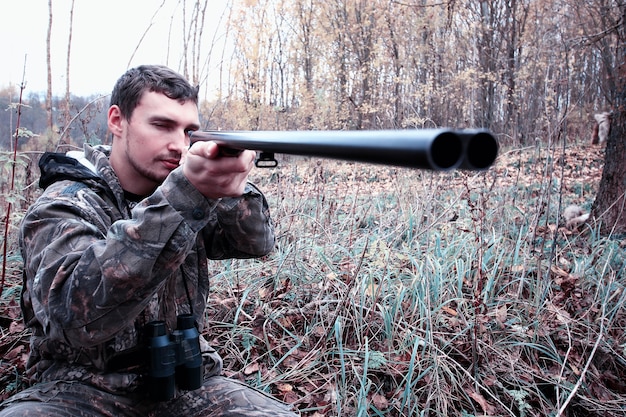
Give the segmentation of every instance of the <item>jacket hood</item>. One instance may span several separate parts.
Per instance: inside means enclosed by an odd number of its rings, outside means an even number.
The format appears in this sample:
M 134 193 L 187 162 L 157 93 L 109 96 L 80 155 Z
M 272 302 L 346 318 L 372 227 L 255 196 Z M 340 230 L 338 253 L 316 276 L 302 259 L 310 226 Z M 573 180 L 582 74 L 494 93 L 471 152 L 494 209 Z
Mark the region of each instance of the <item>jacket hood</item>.
M 43 190 L 54 183 L 62 180 L 85 181 L 94 180 L 101 183 L 101 178 L 99 174 L 84 164 L 78 159 L 72 156 L 60 153 L 46 152 L 41 157 L 38 164 L 41 172 L 41 176 L 39 181 L 39 185 Z

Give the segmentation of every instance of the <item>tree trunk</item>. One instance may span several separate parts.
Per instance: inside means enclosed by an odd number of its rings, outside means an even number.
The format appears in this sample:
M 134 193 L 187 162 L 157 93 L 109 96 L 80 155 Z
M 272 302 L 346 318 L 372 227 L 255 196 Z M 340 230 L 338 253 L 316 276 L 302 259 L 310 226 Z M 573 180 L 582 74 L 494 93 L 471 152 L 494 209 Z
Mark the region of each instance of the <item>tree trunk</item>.
M 626 47 L 624 43 L 626 39 L 626 3 L 619 1 L 619 8 L 622 19 L 616 29 L 616 33 L 618 41 L 616 51 L 615 67 L 609 75 L 616 91 L 614 110 L 610 122 L 610 131 L 605 150 L 605 162 L 602 176 L 599 186 L 599 190 L 591 210 L 591 216 L 600 222 L 600 234 L 605 235 L 621 235 L 626 234 L 626 104 Z
M 611 123 L 611 132 L 607 140 L 605 152 L 605 162 L 598 192 L 591 211 L 592 217 L 600 222 L 600 233 L 605 236 L 611 234 L 617 235 L 626 234 L 626 134 L 626 112 L 623 105 L 614 112 Z
M 49 18 L 46 42 L 46 49 L 47 71 L 47 87 L 46 104 L 47 122 L 48 128 L 51 132 L 53 128 L 52 103 L 52 80 L 51 57 L 51 41 L 52 19 L 53 16 L 52 11 L 52 0 L 48 1 Z
M 72 117 L 71 114 L 71 100 L 70 77 L 71 52 L 73 28 L 74 4 L 74 0 L 72 0 L 69 18 L 69 29 L 67 45 L 66 66 L 66 80 L 65 100 L 63 106 L 63 131 L 66 134 L 59 138 L 59 145 L 69 145 L 71 142 L 71 126 L 70 126 Z

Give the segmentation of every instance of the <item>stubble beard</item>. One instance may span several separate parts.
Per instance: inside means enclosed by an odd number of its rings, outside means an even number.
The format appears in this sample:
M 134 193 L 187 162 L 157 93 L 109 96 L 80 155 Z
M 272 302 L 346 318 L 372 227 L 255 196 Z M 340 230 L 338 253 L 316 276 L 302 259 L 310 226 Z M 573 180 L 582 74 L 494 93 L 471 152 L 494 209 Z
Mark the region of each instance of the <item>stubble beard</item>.
M 169 173 L 165 174 L 160 173 L 156 171 L 153 167 L 158 167 L 158 160 L 152 160 L 151 165 L 146 165 L 141 163 L 136 159 L 128 146 L 126 148 L 126 156 L 129 163 L 135 172 L 136 172 L 145 179 L 155 183 L 155 185 L 160 185 L 165 179 Z

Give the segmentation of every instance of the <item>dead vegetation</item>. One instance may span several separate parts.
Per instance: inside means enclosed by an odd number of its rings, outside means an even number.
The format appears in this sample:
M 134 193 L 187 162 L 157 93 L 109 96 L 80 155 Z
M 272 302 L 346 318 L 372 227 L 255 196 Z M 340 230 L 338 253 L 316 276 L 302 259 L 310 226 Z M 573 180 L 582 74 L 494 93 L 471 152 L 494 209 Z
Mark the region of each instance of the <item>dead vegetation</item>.
M 626 409 L 625 276 L 624 236 L 599 237 L 591 223 L 568 228 L 562 212 L 571 203 L 589 211 L 601 175 L 603 154 L 599 147 L 571 146 L 563 151 L 538 147 L 503 152 L 492 169 L 484 173 L 434 173 L 330 161 L 295 159 L 283 161 L 277 170 L 254 170 L 254 179 L 268 195 L 279 235 L 275 253 L 264 259 L 213 263 L 212 294 L 205 317 L 210 324 L 205 335 L 225 357 L 226 374 L 257 386 L 298 407 L 307 416 L 389 415 L 542 416 L 622 416 Z M 20 273 L 19 255 L 9 257 L 9 271 L 0 306 L 2 368 L 0 377 L 3 399 L 21 389 L 28 335 L 19 317 Z

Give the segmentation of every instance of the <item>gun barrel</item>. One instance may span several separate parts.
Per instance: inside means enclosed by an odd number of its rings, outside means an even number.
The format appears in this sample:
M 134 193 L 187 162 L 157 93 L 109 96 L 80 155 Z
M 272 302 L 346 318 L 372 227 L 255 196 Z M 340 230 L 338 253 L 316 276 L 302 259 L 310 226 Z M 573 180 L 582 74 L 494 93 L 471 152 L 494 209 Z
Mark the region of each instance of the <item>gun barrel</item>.
M 215 141 L 219 146 L 237 150 L 247 149 L 265 152 L 319 157 L 433 170 L 448 170 L 457 168 L 474 170 L 487 169 L 494 161 L 497 154 L 497 144 L 495 139 L 488 131 L 482 130 L 471 131 L 440 129 L 416 129 L 412 130 L 323 131 L 195 131 L 190 133 L 191 142 L 202 141 Z
M 483 130 L 466 130 L 458 132 L 464 143 L 464 157 L 458 169 L 473 170 L 484 170 L 489 168 L 494 162 L 498 153 L 498 144 L 495 138 L 489 131 Z

